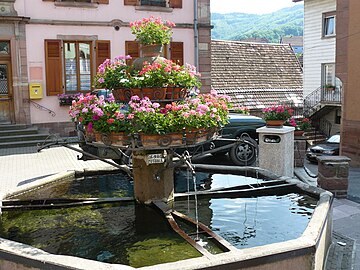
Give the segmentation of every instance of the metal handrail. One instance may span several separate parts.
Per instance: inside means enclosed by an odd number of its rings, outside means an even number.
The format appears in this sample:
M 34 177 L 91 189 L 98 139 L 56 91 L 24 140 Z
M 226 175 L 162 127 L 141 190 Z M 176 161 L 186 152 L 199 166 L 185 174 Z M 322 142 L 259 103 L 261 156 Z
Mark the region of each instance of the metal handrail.
M 337 104 L 341 103 L 342 100 L 341 95 L 341 88 L 337 87 L 333 88 L 330 89 L 323 86 L 320 86 L 312 92 L 307 96 L 305 97 L 304 102 L 304 115 L 307 117 L 311 116 L 311 115 L 317 111 L 317 107 L 322 103 L 333 104 Z
M 56 115 L 56 113 L 50 109 L 47 108 L 43 106 L 38 103 L 33 101 L 33 100 L 28 99 L 28 102 L 31 104 L 36 108 L 40 110 L 48 112 L 52 117 L 55 117 Z

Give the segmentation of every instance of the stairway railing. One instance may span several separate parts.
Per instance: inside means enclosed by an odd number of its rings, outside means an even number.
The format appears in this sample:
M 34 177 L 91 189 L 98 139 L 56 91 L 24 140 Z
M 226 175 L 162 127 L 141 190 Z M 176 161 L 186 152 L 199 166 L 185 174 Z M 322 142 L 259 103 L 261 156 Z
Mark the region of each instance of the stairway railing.
M 50 109 L 47 108 L 37 103 L 32 100 L 29 99 L 28 102 L 34 106 L 36 108 L 40 110 L 48 112 L 52 117 L 55 117 L 56 115 L 56 113 Z
M 329 89 L 322 86 L 320 86 L 307 96 L 305 97 L 304 102 L 304 116 L 308 117 L 315 113 L 318 109 L 318 108 L 322 103 L 331 104 L 341 104 L 341 89 L 337 87 L 333 89 Z

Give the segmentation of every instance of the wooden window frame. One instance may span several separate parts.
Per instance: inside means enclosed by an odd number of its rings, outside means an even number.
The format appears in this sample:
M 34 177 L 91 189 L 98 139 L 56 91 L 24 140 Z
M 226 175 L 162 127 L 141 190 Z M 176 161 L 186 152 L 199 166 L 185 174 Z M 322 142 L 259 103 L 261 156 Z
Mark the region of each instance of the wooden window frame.
M 327 12 L 322 14 L 322 38 L 332 38 L 336 37 L 336 11 L 331 11 L 333 12 Z M 326 32 L 327 20 L 331 19 L 329 18 L 333 18 L 334 22 L 334 33 L 330 35 L 326 35 Z

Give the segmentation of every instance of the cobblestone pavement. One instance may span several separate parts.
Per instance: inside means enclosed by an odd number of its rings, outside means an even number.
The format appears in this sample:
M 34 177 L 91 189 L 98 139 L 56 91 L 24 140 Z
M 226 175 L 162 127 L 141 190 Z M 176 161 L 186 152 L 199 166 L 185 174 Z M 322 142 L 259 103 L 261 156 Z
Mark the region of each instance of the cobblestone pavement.
M 338 270 L 345 269 L 360 270 L 360 204 L 357 202 L 360 202 L 360 168 L 350 168 L 349 175 L 348 199 L 334 199 L 333 206 L 333 231 L 334 235 L 333 239 L 334 245 L 331 250 L 326 270 Z M 308 173 L 305 172 L 304 168 L 295 168 L 295 175 L 301 180 L 310 185 L 317 186 L 317 179 L 309 176 L 309 174 L 313 176 L 317 174 L 317 165 L 310 165 L 305 163 L 305 165 L 308 169 Z M 346 243 L 346 246 L 342 246 L 336 243 L 341 242 Z M 337 240 L 342 237 L 344 240 Z
M 330 248 L 326 265 L 325 270 L 351 270 L 356 268 L 352 268 L 354 256 L 354 240 L 334 232 L 333 235 L 333 242 Z
M 6 149 L 0 149 L 0 193 L 7 193 L 14 190 L 19 187 L 28 183 L 33 182 L 42 177 L 70 170 L 100 169 L 102 168 L 113 167 L 99 160 L 94 160 L 86 161 L 78 160 L 79 153 L 61 146 L 41 150 L 41 151 L 37 153 L 37 147 L 14 148 Z

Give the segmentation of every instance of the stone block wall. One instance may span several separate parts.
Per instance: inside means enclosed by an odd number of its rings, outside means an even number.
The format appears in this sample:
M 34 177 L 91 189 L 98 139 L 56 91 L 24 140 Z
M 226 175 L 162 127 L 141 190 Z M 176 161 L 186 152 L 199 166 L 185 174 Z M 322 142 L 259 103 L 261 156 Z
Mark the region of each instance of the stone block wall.
M 306 140 L 304 139 L 299 139 L 295 138 L 294 143 L 294 167 L 303 167 L 304 163 L 304 160 L 306 152 L 306 145 L 307 147 Z
M 349 166 L 350 158 L 342 156 L 324 156 L 322 157 L 318 157 L 318 185 L 322 188 L 331 192 L 338 198 L 345 198 L 347 195 L 348 184 L 349 170 Z

